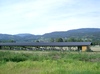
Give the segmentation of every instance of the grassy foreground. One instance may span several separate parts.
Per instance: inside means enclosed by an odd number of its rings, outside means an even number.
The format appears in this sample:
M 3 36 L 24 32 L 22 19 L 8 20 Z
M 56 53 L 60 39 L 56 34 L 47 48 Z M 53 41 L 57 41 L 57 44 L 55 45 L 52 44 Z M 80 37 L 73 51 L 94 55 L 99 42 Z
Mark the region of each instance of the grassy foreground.
M 45 52 L 41 51 L 42 52 L 35 51 L 31 53 L 25 52 L 23 53 L 22 51 L 21 53 L 17 52 L 4 51 L 0 51 L 0 74 L 100 74 L 100 53 L 89 52 L 87 53 L 83 52 L 81 53 L 73 52 L 67 53 L 69 52 L 55 52 L 47 51 L 49 52 L 43 51 Z

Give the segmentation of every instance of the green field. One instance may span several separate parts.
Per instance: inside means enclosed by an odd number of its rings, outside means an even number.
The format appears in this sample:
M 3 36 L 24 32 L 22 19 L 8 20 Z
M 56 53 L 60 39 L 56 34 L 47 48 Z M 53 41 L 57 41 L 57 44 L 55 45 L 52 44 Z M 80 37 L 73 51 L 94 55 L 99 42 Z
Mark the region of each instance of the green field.
M 100 52 L 69 52 L 53 51 L 0 51 L 0 74 L 100 74 Z

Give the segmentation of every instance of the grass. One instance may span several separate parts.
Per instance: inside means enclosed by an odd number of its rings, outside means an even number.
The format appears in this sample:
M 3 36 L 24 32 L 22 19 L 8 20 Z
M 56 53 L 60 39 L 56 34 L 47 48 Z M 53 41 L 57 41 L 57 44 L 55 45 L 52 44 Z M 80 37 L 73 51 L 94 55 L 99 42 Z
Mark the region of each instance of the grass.
M 0 51 L 0 74 L 100 74 L 100 53 L 98 52 L 99 53 L 91 52 L 84 52 L 80 53 L 76 52 L 61 52 L 55 51 L 56 52 L 49 51 L 51 52 L 43 51 L 35 51 L 30 53 L 27 51 L 23 53 L 24 52 L 19 53 L 17 50 L 17 52 L 13 51 Z

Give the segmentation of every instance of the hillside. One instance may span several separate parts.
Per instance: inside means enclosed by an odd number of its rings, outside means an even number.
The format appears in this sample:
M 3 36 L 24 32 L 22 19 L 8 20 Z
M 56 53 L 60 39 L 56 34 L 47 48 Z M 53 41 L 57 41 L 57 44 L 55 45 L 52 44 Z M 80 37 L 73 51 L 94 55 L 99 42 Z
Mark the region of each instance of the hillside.
M 6 34 L 0 34 L 0 40 L 1 42 L 7 40 L 13 40 L 17 42 L 33 42 L 37 40 L 42 41 L 50 41 L 50 38 L 64 38 L 62 39 L 67 38 L 76 38 L 85 39 L 89 39 L 93 41 L 97 41 L 100 40 L 100 28 L 83 28 L 79 29 L 75 29 L 67 31 L 61 31 L 49 33 L 43 34 L 45 35 L 40 35 L 26 34 L 25 33 L 23 34 L 12 35 Z
M 100 29 L 98 28 L 84 28 L 80 29 L 75 29 L 67 31 L 54 32 L 42 35 L 44 36 L 42 37 L 77 37 L 90 36 L 88 37 L 93 36 L 99 35 L 100 31 Z

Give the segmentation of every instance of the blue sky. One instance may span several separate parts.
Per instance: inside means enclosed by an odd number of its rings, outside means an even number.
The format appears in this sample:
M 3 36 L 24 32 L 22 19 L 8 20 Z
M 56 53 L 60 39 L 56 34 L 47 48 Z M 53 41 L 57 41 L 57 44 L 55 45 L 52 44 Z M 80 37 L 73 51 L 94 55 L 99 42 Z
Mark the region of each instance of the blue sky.
M 71 29 L 86 28 L 100 28 L 100 0 L 0 0 L 0 33 L 7 34 L 11 34 L 26 33 L 37 34 L 35 35 L 47 33 L 55 31 L 66 31 Z

